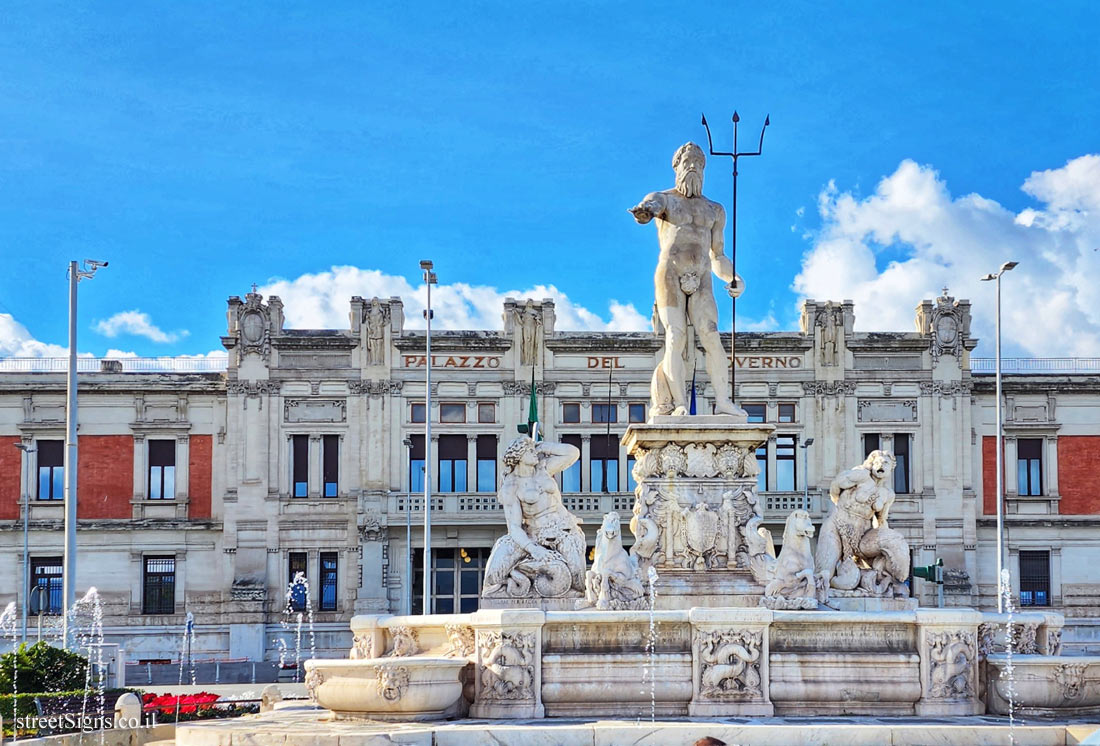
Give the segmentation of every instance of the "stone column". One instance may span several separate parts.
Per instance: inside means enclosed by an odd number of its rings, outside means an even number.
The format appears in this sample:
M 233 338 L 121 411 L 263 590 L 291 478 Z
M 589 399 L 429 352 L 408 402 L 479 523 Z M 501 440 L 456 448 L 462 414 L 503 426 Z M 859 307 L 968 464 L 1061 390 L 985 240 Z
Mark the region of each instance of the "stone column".
M 579 482 L 580 492 L 593 491 L 590 474 L 591 470 L 591 447 L 590 445 L 591 437 L 588 433 L 581 436 L 581 455 L 579 460 L 580 470 L 580 477 Z
M 176 444 L 175 469 L 175 499 L 185 499 L 189 497 L 189 435 L 183 434 L 177 436 Z
M 135 433 L 134 438 L 133 483 L 133 499 L 141 499 L 145 497 L 145 480 L 147 451 L 145 435 Z
M 308 442 L 308 495 L 311 497 L 321 497 L 321 436 L 317 434 L 310 434 Z
M 470 717 L 492 719 L 532 719 L 545 717 L 541 696 L 542 626 L 546 616 L 541 610 L 520 610 L 480 610 L 471 617 L 476 636 L 475 699 L 470 708 Z
M 1015 496 L 1019 494 L 1018 475 L 1018 469 L 1017 465 L 1018 455 L 1017 440 L 1015 436 L 1006 436 L 1003 441 L 1004 453 L 1003 467 L 1005 471 L 1004 476 L 1004 492 L 1006 497 L 1010 495 Z
M 768 662 L 769 658 L 768 629 L 773 613 L 770 609 L 746 607 L 742 608 L 692 608 L 688 614 L 692 630 L 692 700 L 689 704 L 688 713 L 690 717 L 773 716 L 774 709 L 770 699 Z
M 978 625 L 981 620 L 981 613 L 970 609 L 932 609 L 922 608 L 915 611 L 918 627 L 918 648 L 920 660 L 921 698 L 914 707 L 917 716 L 969 716 L 983 713 L 984 706 L 978 695 Z

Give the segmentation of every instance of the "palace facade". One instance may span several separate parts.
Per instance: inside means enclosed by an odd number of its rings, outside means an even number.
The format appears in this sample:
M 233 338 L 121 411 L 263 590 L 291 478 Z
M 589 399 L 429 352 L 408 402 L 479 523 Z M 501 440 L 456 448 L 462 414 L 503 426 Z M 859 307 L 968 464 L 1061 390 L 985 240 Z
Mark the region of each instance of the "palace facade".
M 424 466 L 431 473 L 432 612 L 444 613 L 476 610 L 484 564 L 505 523 L 495 496 L 502 452 L 527 419 L 532 380 L 544 437 L 576 444 L 582 459 L 561 477 L 564 500 L 592 537 L 604 513 L 615 509 L 626 523 L 633 505 L 631 461 L 619 443 L 627 426 L 647 418 L 650 379 L 663 344 L 654 333 L 559 332 L 552 300 L 505 301 L 501 330 L 433 332 L 431 408 L 425 409 L 425 334 L 406 329 L 401 299 L 350 300 L 350 323 L 344 330 L 285 329 L 282 301 L 252 293 L 228 302 L 225 373 L 135 372 L 128 361 L 103 361 L 99 371 L 80 375 L 78 494 L 78 592 L 95 585 L 103 602 L 106 638 L 125 647 L 129 661 L 177 660 L 186 612 L 196 619 L 195 656 L 275 660 L 294 632 L 285 609 L 311 607 L 318 655 L 343 655 L 351 642 L 347 622 L 354 613 L 421 612 Z M 738 399 L 753 420 L 776 424 L 775 434 L 757 455 L 767 520 L 777 540 L 790 510 L 806 508 L 818 525 L 829 509 L 829 481 L 877 447 L 898 456 L 891 526 L 907 535 L 916 566 L 944 560 L 946 605 L 995 608 L 994 377 L 972 369 L 969 303 L 944 296 L 917 307 L 914 332 L 855 333 L 852 302 L 805 302 L 800 331 L 739 334 L 734 366 Z M 1065 613 L 1067 651 L 1100 646 L 1100 515 L 1100 377 L 1080 374 L 1011 374 L 1005 376 L 1005 541 L 1015 603 Z M 48 612 L 61 608 L 65 373 L 19 372 L 1 366 L 0 421 L 0 604 L 23 603 L 36 585 L 35 602 Z M 923 606 L 937 604 L 936 587 L 917 578 L 912 586 Z M 297 572 L 309 581 L 308 599 L 285 590 Z M 709 412 L 714 393 L 708 384 L 698 391 L 698 412 Z M 29 530 L 29 562 L 23 560 L 23 527 Z

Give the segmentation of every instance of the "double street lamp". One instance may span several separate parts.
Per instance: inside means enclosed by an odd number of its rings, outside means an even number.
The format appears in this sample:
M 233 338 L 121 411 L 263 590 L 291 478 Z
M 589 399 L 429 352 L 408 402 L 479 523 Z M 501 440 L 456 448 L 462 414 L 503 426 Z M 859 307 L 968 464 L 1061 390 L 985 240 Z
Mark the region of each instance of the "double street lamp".
M 433 314 L 431 308 L 431 286 L 437 283 L 437 278 L 433 270 L 433 262 L 429 260 L 421 260 L 419 264 L 423 274 L 423 278 L 427 291 L 427 301 L 424 316 L 426 320 L 426 351 L 425 362 L 426 378 L 425 401 L 425 455 L 424 488 L 424 542 L 423 565 L 423 606 L 422 613 L 426 615 L 431 613 L 431 588 L 432 576 L 431 553 L 431 526 L 430 522 L 431 504 L 432 455 L 431 436 L 432 411 L 431 404 L 431 371 L 432 365 L 431 342 L 431 323 Z
M 1004 600 L 1001 587 L 1004 568 L 1004 549 L 1003 485 L 1004 471 L 1002 447 L 1003 436 L 1001 357 L 1001 276 L 1016 267 L 1018 262 L 1011 261 L 1003 263 L 998 272 L 981 277 L 981 281 L 996 281 L 995 324 L 995 397 L 996 439 L 995 443 L 996 463 L 996 565 L 997 606 L 999 614 L 1004 611 Z
M 809 510 L 809 484 L 808 461 L 808 449 L 814 442 L 814 437 L 808 437 L 799 445 L 803 449 L 804 459 L 804 509 Z
M 28 616 L 28 607 L 30 599 L 29 535 L 30 503 L 30 494 L 32 487 L 31 477 L 28 471 L 29 455 L 35 453 L 37 449 L 27 443 L 19 442 L 14 444 L 21 452 L 21 472 L 23 476 L 24 487 L 23 504 L 24 513 L 23 526 L 23 576 L 22 591 L 24 598 L 21 617 L 22 629 L 22 642 L 26 644 Z

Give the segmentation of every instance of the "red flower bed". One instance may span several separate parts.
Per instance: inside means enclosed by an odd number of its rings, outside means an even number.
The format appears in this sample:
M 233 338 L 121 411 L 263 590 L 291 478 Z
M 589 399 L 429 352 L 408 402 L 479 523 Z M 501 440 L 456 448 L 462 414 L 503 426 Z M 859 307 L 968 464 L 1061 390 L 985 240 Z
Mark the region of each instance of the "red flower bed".
M 143 706 L 145 711 L 155 710 L 164 714 L 175 714 L 177 710 L 182 714 L 193 714 L 198 712 L 201 706 L 210 705 L 219 700 L 220 695 L 207 692 L 180 695 L 147 693 L 143 695 Z

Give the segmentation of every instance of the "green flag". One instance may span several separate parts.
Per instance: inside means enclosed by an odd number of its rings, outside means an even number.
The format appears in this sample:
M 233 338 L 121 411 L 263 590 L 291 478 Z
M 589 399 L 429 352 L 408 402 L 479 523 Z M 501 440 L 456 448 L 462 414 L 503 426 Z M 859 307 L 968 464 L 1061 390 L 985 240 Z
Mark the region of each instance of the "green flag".
M 532 370 L 528 420 L 526 425 L 518 425 L 519 432 L 527 434 L 533 438 L 536 438 L 536 425 L 539 421 L 536 394 L 536 390 L 534 368 Z M 537 433 L 537 437 L 541 440 L 541 433 Z

